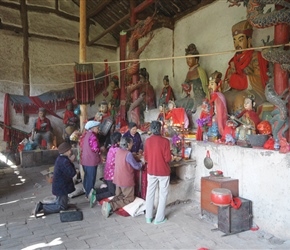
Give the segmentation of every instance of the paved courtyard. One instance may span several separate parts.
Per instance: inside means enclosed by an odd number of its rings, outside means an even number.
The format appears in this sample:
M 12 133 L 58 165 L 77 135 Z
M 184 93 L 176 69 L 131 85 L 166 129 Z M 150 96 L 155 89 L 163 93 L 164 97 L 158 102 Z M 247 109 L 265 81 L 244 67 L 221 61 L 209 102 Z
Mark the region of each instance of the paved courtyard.
M 51 195 L 51 185 L 40 172 L 50 166 L 45 166 L 29 168 L 21 168 L 0 163 L 0 249 L 23 249 L 27 250 L 40 249 L 198 249 L 202 248 L 213 249 L 290 249 L 290 241 L 279 239 L 272 235 L 268 234 L 261 229 L 256 231 L 248 231 L 223 237 L 224 232 L 211 230 L 218 226 L 206 216 L 201 217 L 199 204 L 192 201 L 178 201 L 166 207 L 168 221 L 162 225 L 146 224 L 144 215 L 136 217 L 124 217 L 114 214 L 105 220 L 101 213 L 101 206 L 97 205 L 91 209 L 83 194 L 70 200 L 83 212 L 85 218 L 81 221 L 61 223 L 59 213 L 36 219 L 31 213 L 36 203 L 46 197 Z

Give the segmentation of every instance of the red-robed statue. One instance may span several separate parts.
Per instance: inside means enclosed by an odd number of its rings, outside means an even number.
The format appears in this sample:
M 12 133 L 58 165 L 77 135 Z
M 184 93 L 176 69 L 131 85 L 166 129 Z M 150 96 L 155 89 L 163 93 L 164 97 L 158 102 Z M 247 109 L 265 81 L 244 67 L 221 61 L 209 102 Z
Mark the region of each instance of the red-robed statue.
M 264 92 L 267 79 L 267 61 L 263 59 L 260 52 L 251 50 L 241 52 L 237 52 L 229 62 L 222 88 L 227 101 L 228 109 L 229 113 L 236 115 L 242 111 L 243 107 L 244 97 L 250 95 L 255 97 L 255 100 L 258 106 L 266 101 Z M 236 50 L 251 48 L 252 46 L 252 37 L 253 29 L 249 22 L 246 20 L 235 24 L 232 28 L 232 34 L 234 42 L 234 46 Z

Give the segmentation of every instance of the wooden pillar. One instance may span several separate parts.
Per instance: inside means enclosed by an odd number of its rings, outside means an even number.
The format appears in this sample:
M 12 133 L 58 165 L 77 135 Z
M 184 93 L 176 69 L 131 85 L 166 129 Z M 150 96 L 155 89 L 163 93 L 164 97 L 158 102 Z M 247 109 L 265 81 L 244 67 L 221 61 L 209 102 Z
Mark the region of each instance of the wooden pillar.
M 125 107 L 126 101 L 126 97 L 125 82 L 126 72 L 125 68 L 126 68 L 125 62 L 121 62 L 120 65 L 120 87 L 121 91 L 120 102 L 120 111 L 121 119 L 124 120 L 126 119 L 126 105 Z M 126 59 L 126 45 L 127 33 L 123 31 L 120 34 L 120 60 L 123 61 Z
M 86 0 L 80 0 L 80 29 L 79 48 L 79 63 L 85 63 L 86 61 Z M 80 128 L 82 132 L 84 126 L 84 122 L 87 118 L 87 105 L 81 104 L 80 107 L 81 114 L 80 115 Z
M 130 0 L 130 26 L 133 27 L 135 26 L 137 18 L 137 12 L 135 11 L 134 10 L 136 6 L 136 1 L 134 0 Z M 133 75 L 132 78 L 132 83 L 135 84 L 139 81 L 139 71 L 140 65 L 138 68 L 138 73 Z M 132 102 L 133 102 L 138 99 L 139 95 L 139 90 L 137 89 L 133 91 L 132 96 Z M 139 122 L 140 120 L 140 108 L 139 106 L 135 108 L 133 112 L 137 115 L 135 116 L 138 117 Z M 139 50 L 138 49 L 138 40 L 135 45 L 135 51 Z
M 277 94 L 282 94 L 285 89 L 288 88 L 288 79 L 289 75 L 288 72 L 281 69 L 280 64 L 276 63 L 274 65 L 274 83 Z M 276 45 L 289 43 L 289 25 L 287 24 L 276 24 L 274 28 L 274 44 Z M 276 5 L 275 4 L 275 9 L 277 10 L 282 9 L 282 6 Z M 287 138 L 286 136 L 288 143 L 290 140 L 290 134 L 289 132 Z M 288 108 L 290 112 L 290 105 L 288 105 Z M 289 121 L 290 123 L 290 117 L 289 119 L 288 117 Z M 289 47 L 285 48 L 288 49 L 288 48 Z
M 27 9 L 26 0 L 21 0 L 20 3 L 20 12 L 22 25 L 23 31 L 23 59 L 22 68 L 23 88 L 23 95 L 25 96 L 29 96 L 30 94 L 30 84 L 29 73 L 30 69 L 29 50 L 29 35 L 28 28 L 29 30 L 28 24 L 28 20 Z M 29 119 L 29 115 L 24 115 L 24 123 L 27 124 Z

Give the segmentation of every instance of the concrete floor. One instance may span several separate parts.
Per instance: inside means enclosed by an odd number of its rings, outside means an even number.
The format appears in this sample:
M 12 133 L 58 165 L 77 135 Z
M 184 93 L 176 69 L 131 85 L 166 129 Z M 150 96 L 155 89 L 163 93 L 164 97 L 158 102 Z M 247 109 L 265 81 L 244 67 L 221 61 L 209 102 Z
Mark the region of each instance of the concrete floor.
M 22 168 L 1 163 L 0 168 L 0 249 L 23 249 L 27 250 L 38 249 L 198 249 L 202 248 L 213 249 L 290 249 L 290 241 L 284 241 L 266 233 L 261 229 L 257 231 L 247 231 L 223 237 L 224 233 L 220 231 L 211 231 L 218 226 L 207 216 L 200 216 L 200 205 L 191 201 L 175 202 L 168 206 L 166 210 L 168 219 L 166 223 L 160 225 L 146 224 L 144 215 L 136 217 L 124 217 L 114 214 L 105 220 L 101 213 L 101 206 L 97 205 L 91 208 L 83 195 L 70 200 L 74 204 L 83 212 L 84 220 L 64 223 L 60 222 L 59 214 L 53 214 L 37 219 L 31 214 L 36 203 L 51 195 L 51 186 L 40 172 L 50 166 L 45 166 L 29 168 Z

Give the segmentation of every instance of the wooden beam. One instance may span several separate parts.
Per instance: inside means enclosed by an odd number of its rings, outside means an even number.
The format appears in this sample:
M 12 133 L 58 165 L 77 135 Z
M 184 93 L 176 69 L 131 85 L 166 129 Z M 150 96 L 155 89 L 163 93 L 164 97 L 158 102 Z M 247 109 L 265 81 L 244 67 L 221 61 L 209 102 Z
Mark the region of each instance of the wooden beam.
M 25 96 L 29 96 L 30 94 L 30 80 L 29 76 L 30 70 L 29 49 L 29 37 L 28 28 L 29 30 L 28 22 L 27 9 L 26 0 L 21 0 L 20 3 L 21 8 L 20 9 L 20 13 L 23 31 L 23 59 L 22 68 L 23 88 L 23 95 Z M 24 124 L 28 124 L 29 120 L 29 116 L 24 114 Z
M 23 61 L 22 65 L 23 81 L 23 92 L 24 96 L 29 96 L 30 94 L 30 90 L 29 71 L 29 36 L 28 29 L 29 29 L 28 25 L 28 21 L 26 0 L 21 0 L 20 3 L 21 8 L 20 9 L 20 13 L 22 25 L 23 33 Z
M 87 14 L 87 19 L 89 19 L 95 16 L 100 12 L 108 5 L 113 1 L 111 0 L 106 0 L 104 1 L 105 0 L 101 1 L 101 2 L 96 9 Z
M 80 0 L 80 16 L 79 31 L 80 35 L 79 40 L 80 40 L 79 47 L 79 63 L 85 63 L 86 61 L 86 0 Z M 81 131 L 83 131 L 84 123 L 88 116 L 87 111 L 87 105 L 83 104 L 80 104 L 80 108 L 81 112 L 80 117 L 80 127 Z
M 133 9 L 134 14 L 137 14 L 141 12 L 149 6 L 155 2 L 155 0 L 146 0 L 140 4 Z
M 119 25 L 125 21 L 130 18 L 130 14 L 125 15 L 122 19 L 121 19 L 114 24 L 104 31 L 98 36 L 95 38 L 94 38 L 90 41 L 89 41 L 87 45 L 90 46 L 103 37 L 112 30 Z

